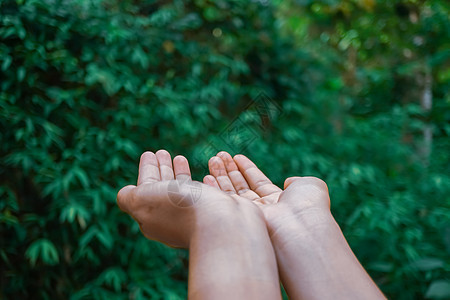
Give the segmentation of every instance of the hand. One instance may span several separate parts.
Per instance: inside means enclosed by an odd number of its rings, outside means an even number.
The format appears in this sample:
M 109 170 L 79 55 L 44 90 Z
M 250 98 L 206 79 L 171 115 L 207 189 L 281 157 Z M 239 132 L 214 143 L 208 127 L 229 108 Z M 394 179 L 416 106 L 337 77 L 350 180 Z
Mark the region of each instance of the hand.
M 173 167 L 170 154 L 164 150 L 159 150 L 156 154 L 146 151 L 141 157 L 139 167 L 139 174 L 137 186 L 131 185 L 125 187 L 120 190 L 117 197 L 117 202 L 120 208 L 132 216 L 138 223 L 142 232 L 148 239 L 157 240 L 173 247 L 189 247 L 191 236 L 198 227 L 212 221 L 213 218 L 221 217 L 230 213 L 230 207 L 236 204 L 233 199 L 222 192 L 209 186 L 191 180 L 191 176 L 188 161 L 184 156 L 178 156 L 173 159 Z
M 359 263 L 347 243 L 339 227 L 332 216 L 330 210 L 330 201 L 326 184 L 320 179 L 312 177 L 293 177 L 286 179 L 283 191 L 272 183 L 249 159 L 242 155 L 236 155 L 233 159 L 227 152 L 221 152 L 209 160 L 210 174 L 203 179 L 205 183 L 226 192 L 239 202 L 247 202 L 251 201 L 259 206 L 263 212 L 274 249 L 282 283 L 291 299 L 386 299 Z
M 320 179 L 313 177 L 291 177 L 286 179 L 284 185 L 284 191 L 272 183 L 256 166 L 253 162 L 243 155 L 237 155 L 233 158 L 226 152 L 220 152 L 209 160 L 209 167 L 211 175 L 205 176 L 204 183 L 222 190 L 238 201 L 251 201 L 259 206 L 263 212 L 266 220 L 269 231 L 272 234 L 283 229 L 289 232 L 289 221 L 298 222 L 299 218 L 307 218 L 310 225 L 315 226 L 323 222 L 328 221 L 325 216 L 329 216 L 330 206 L 330 201 L 326 184 Z
M 251 201 L 239 202 L 216 188 L 191 180 L 188 162 L 183 156 L 176 156 L 172 162 L 169 152 L 162 150 L 155 153 L 147 152 L 141 156 L 139 168 L 139 177 L 137 186 L 127 186 L 119 191 L 117 199 L 120 208 L 131 215 L 139 224 L 141 231 L 147 238 L 160 241 L 173 247 L 188 247 L 190 252 L 188 293 L 190 299 L 281 299 L 278 271 L 274 252 L 262 213 Z

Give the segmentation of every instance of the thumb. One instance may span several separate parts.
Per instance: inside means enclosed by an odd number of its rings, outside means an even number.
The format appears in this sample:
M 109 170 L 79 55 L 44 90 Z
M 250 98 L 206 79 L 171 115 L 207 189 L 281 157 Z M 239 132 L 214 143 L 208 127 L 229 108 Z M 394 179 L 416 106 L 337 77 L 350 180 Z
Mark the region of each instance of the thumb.
M 303 177 L 295 176 L 294 177 L 290 177 L 285 180 L 284 185 L 284 189 L 285 189 L 295 181 L 302 178 Z
M 131 208 L 133 200 L 134 189 L 137 187 L 133 185 L 129 185 L 124 187 L 118 192 L 117 197 L 117 203 L 120 209 L 126 213 L 130 213 Z

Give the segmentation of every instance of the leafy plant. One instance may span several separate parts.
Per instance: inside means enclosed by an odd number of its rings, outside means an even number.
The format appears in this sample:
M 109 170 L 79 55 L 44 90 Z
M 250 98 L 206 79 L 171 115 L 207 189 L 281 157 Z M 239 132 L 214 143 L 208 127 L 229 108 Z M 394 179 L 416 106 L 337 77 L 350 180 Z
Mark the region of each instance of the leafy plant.
M 316 175 L 328 181 L 332 199 L 332 210 L 358 258 L 390 299 L 448 298 L 450 258 L 449 97 L 448 46 L 449 6 L 441 1 L 186 1 L 68 1 L 20 0 L 0 2 L 0 229 L 1 298 L 10 299 L 125 299 L 186 299 L 188 253 L 143 239 L 136 224 L 116 207 L 115 199 L 118 188 L 136 181 L 138 158 L 146 150 L 168 149 L 173 155 L 184 154 L 191 162 L 194 179 L 201 180 L 209 156 L 221 150 L 249 155 L 280 187 L 288 175 Z M 432 95 L 432 108 L 423 107 L 423 95 Z

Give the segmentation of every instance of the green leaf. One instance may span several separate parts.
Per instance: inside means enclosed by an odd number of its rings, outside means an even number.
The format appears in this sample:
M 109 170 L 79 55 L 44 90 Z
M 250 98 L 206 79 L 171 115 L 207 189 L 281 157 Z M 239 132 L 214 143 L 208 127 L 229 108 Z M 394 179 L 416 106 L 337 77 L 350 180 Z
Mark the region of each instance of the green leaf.
M 389 273 L 390 272 L 394 269 L 394 265 L 392 263 L 388 262 L 375 262 L 368 265 L 369 269 L 381 272 Z
M 98 280 L 99 284 L 105 284 L 112 287 L 116 292 L 120 291 L 122 286 L 126 281 L 126 274 L 121 268 L 117 267 L 113 267 L 106 270 L 98 277 Z
M 4 60 L 2 64 L 1 69 L 3 72 L 7 70 L 11 64 L 12 62 L 12 57 L 8 55 L 4 58 Z
M 77 166 L 78 167 L 74 167 L 71 171 L 73 172 L 74 176 L 78 178 L 83 187 L 84 188 L 88 188 L 90 184 L 89 183 L 89 179 L 85 171 L 79 167 Z
M 81 248 L 85 248 L 98 233 L 98 229 L 97 226 L 92 226 L 80 237 L 79 242 L 79 244 Z
M 73 223 L 76 219 L 83 230 L 86 226 L 86 222 L 90 220 L 91 215 L 89 211 L 84 207 L 79 204 L 74 202 L 70 202 L 61 210 L 60 217 L 59 219 L 61 223 L 66 222 Z
M 444 267 L 445 263 L 440 259 L 429 257 L 427 258 L 423 258 L 412 263 L 411 262 L 411 266 L 420 270 L 421 271 L 429 271 L 442 268 Z
M 25 77 L 26 73 L 26 71 L 25 67 L 22 66 L 17 69 L 17 80 L 20 82 L 22 82 Z
M 445 280 L 437 280 L 433 282 L 432 282 L 428 288 L 428 289 L 425 295 L 425 298 L 440 299 L 446 299 L 450 298 L 450 282 Z
M 50 240 L 46 239 L 40 239 L 33 242 L 28 248 L 25 253 L 25 257 L 29 259 L 32 266 L 36 264 L 37 260 L 40 259 L 46 264 L 53 265 L 59 262 L 59 256 L 56 248 Z

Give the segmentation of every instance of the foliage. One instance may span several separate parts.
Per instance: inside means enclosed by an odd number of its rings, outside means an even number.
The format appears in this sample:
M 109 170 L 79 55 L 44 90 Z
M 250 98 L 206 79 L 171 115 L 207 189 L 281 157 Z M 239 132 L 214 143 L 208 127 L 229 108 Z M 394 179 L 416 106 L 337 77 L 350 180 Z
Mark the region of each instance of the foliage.
M 328 182 L 332 198 L 332 210 L 359 259 L 390 299 L 443 298 L 450 296 L 450 178 L 449 141 L 450 127 L 449 68 L 449 5 L 443 1 L 374 1 L 203 1 L 112 1 L 19 0 L 0 2 L 0 170 L 1 298 L 84 299 L 186 298 L 187 252 L 145 240 L 133 220 L 118 210 L 114 198 L 119 188 L 136 180 L 138 159 L 141 151 L 167 148 L 173 155 L 182 154 L 190 159 L 195 179 L 200 180 L 209 157 L 219 150 L 244 153 L 252 159 L 280 186 L 286 177 L 294 175 L 317 175 Z M 433 108 L 426 111 L 421 105 L 427 71 L 432 76 Z M 431 154 L 422 151 L 424 129 L 431 125 L 433 135 Z

